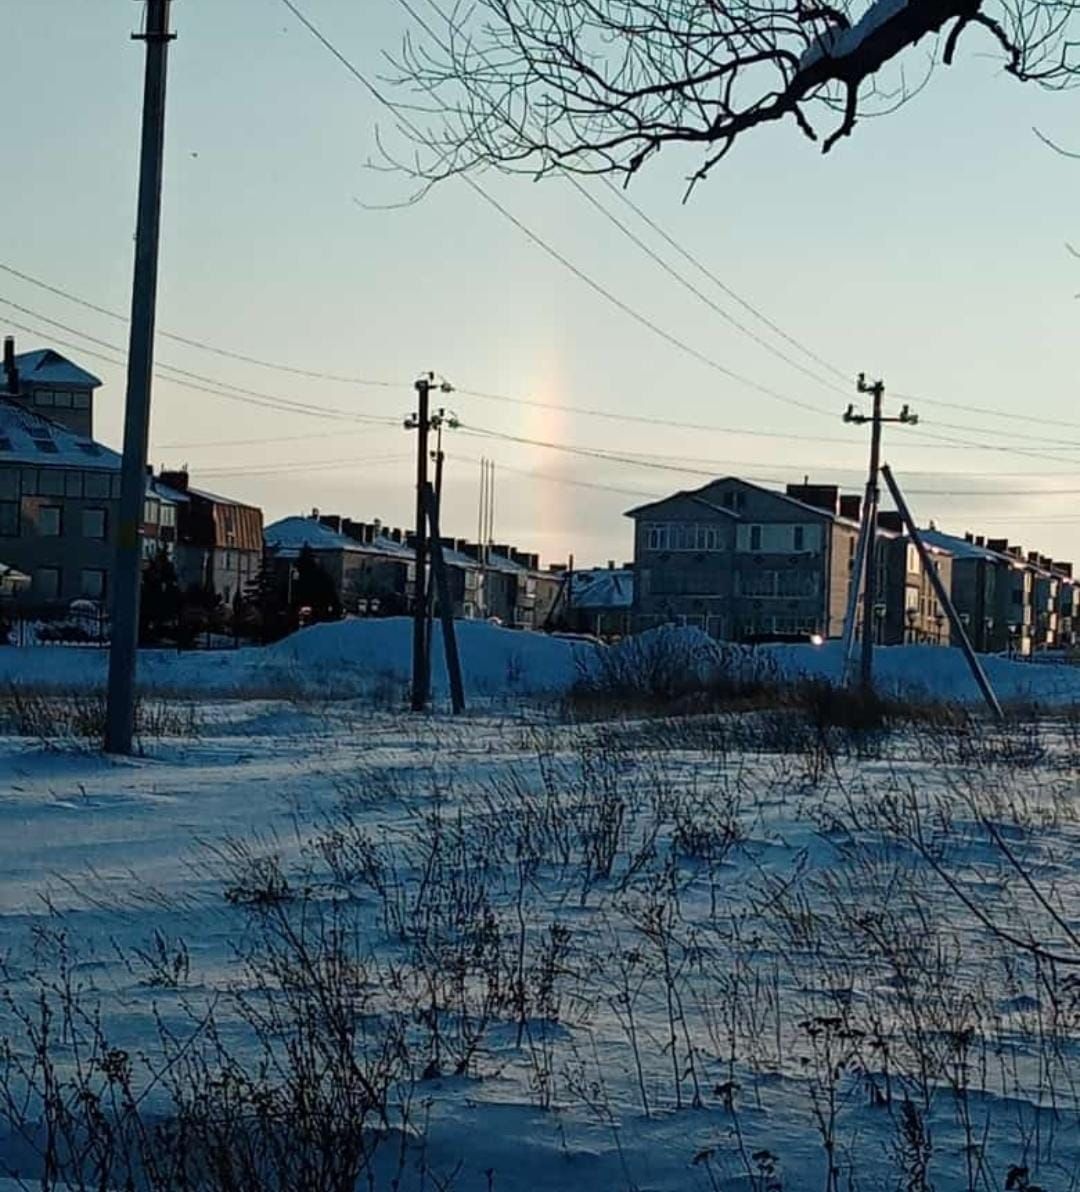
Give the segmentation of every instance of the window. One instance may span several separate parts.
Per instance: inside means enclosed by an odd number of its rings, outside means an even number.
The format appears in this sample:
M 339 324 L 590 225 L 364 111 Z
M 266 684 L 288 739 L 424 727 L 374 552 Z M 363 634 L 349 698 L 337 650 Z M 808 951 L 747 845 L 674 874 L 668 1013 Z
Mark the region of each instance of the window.
M 18 474 L 15 470 L 0 468 L 0 498 L 9 498 L 13 499 L 19 497 Z
M 82 537 L 103 540 L 106 536 L 106 513 L 104 509 L 91 508 L 82 510 Z
M 82 481 L 82 473 L 77 471 L 70 471 L 66 473 L 65 488 L 65 496 L 72 498 L 81 498 L 83 494 Z
M 161 525 L 169 527 L 176 525 L 175 506 L 168 504 L 162 504 L 160 507 Z
M 143 519 L 146 524 L 153 525 L 159 524 L 160 518 L 160 502 L 156 500 L 148 499 L 144 503 L 144 508 Z
M 664 551 L 680 551 L 698 553 L 719 551 L 723 549 L 723 534 L 720 527 L 713 525 L 690 523 L 645 524 L 645 546 L 647 550 Z
M 0 505 L 0 537 L 18 537 L 20 524 L 20 507 L 18 502 L 12 501 L 2 501 Z
M 749 531 L 749 549 L 752 551 L 760 551 L 762 547 L 762 527 L 759 525 L 752 525 Z
M 40 473 L 39 478 L 38 493 L 43 496 L 63 496 L 65 491 L 64 472 L 53 469 L 43 469 Z
M 85 391 L 76 391 L 73 395 L 73 409 L 87 411 L 90 407 L 90 394 Z
M 38 529 L 39 535 L 49 537 L 60 537 L 62 530 L 62 511 L 60 506 L 41 506 L 38 511 Z
M 43 567 L 36 570 L 33 577 L 34 589 L 37 596 L 43 599 L 55 599 L 59 597 L 61 584 L 61 574 L 60 569 L 51 567 Z
M 72 394 L 68 391 L 56 391 L 54 398 L 55 406 L 58 408 L 70 409 L 72 405 Z
M 799 553 L 805 549 L 805 527 L 799 525 L 793 526 L 793 550 Z
M 22 495 L 35 495 L 37 492 L 37 469 L 29 468 L 22 469 Z
M 109 494 L 109 477 L 106 473 L 94 472 L 89 472 L 85 474 L 84 489 L 87 498 L 107 498 Z
M 81 573 L 81 594 L 85 597 L 97 600 L 103 599 L 105 592 L 105 582 L 106 574 L 104 570 L 98 569 L 83 569 Z
M 35 405 L 39 407 L 53 407 L 55 395 L 52 390 L 38 389 L 35 393 L 34 397 Z

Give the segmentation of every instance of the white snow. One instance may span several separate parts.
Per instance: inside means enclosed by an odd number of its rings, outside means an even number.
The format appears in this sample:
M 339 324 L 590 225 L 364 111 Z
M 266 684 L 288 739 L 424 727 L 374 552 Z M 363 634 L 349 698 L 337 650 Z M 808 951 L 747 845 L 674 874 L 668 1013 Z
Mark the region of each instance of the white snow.
M 839 30 L 818 38 L 805 52 L 800 59 L 800 68 L 805 70 L 823 58 L 838 59 L 856 52 L 867 38 L 906 7 L 907 0 L 874 0 L 860 19 L 847 30 Z

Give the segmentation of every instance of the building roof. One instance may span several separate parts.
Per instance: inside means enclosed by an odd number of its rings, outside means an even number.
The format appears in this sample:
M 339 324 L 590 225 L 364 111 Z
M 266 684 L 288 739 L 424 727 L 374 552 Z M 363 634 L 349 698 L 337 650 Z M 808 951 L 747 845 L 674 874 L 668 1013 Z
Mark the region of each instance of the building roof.
M 284 558 L 297 556 L 305 546 L 314 551 L 340 551 L 353 554 L 363 554 L 395 557 L 405 561 L 414 558 L 413 549 L 386 536 L 376 536 L 371 543 L 360 542 L 329 527 L 309 516 L 290 516 L 266 526 L 263 533 L 265 544 Z
M 165 484 L 159 478 L 151 476 L 147 485 L 147 496 L 155 496 L 160 500 L 172 504 L 189 503 L 189 497 L 183 492 Z
M 569 604 L 573 608 L 629 609 L 633 604 L 634 579 L 633 572 L 628 569 L 597 568 L 585 570 L 575 570 L 572 574 L 572 592 Z
M 102 384 L 100 379 L 78 366 L 51 348 L 17 354 L 14 359 L 20 375 L 20 380 L 28 381 L 35 385 L 56 385 L 97 388 Z
M 28 409 L 20 402 L 0 396 L 0 462 L 30 463 L 42 466 L 78 467 L 93 470 L 119 471 L 121 455 L 94 441 L 81 437 L 50 419 Z
M 857 526 L 858 522 L 817 506 L 812 505 L 791 496 L 784 492 L 768 488 L 763 485 L 734 476 L 717 477 L 694 490 L 681 490 L 668 496 L 625 511 L 624 516 L 636 517 L 674 499 L 681 498 L 693 500 L 717 512 L 725 514 L 737 520 L 744 520 L 741 514 L 710 501 L 702 495 L 719 484 L 730 482 L 761 492 L 798 508 L 818 518 L 853 526 Z

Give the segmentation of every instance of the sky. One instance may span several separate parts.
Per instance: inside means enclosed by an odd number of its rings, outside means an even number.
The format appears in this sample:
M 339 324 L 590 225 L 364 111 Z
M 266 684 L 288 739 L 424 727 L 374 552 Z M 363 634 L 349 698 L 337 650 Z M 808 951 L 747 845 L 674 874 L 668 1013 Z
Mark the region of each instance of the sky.
M 622 562 L 633 549 L 629 507 L 728 473 L 773 483 L 810 478 L 860 490 L 865 474 L 867 430 L 841 421 L 859 371 L 884 379 L 890 412 L 909 400 L 920 425 L 885 428 L 885 451 L 919 521 L 1001 537 L 1060 559 L 1080 559 L 1080 415 L 1075 406 L 1080 263 L 1065 246 L 1080 239 L 1080 163 L 1050 151 L 1032 129 L 1080 150 L 1080 94 L 1046 93 L 1008 78 L 978 32 L 962 40 L 959 57 L 895 114 L 863 122 L 826 157 L 791 128 L 768 127 L 744 140 L 685 202 L 692 153 L 665 150 L 631 184 L 630 198 L 718 279 L 848 379 L 821 372 L 687 263 L 596 180 L 589 191 L 714 303 L 820 375 L 815 380 L 764 349 L 665 272 L 567 183 L 485 173 L 476 180 L 518 221 L 611 295 L 605 298 L 458 179 L 408 206 L 409 179 L 385 169 L 380 144 L 408 155 L 408 145 L 392 118 L 277 0 L 174 0 L 158 317 L 159 330 L 263 361 L 382 384 L 329 381 L 268 368 L 158 337 L 158 363 L 198 375 L 203 390 L 155 380 L 150 448 L 154 465 L 189 465 L 195 483 L 262 506 L 267 520 L 314 509 L 405 526 L 412 521 L 415 440 L 399 423 L 415 407 L 414 378 L 431 369 L 458 390 L 443 400 L 463 424 L 446 435 L 445 534 L 476 536 L 480 457 L 496 461 L 495 537 L 553 561 Z M 129 308 L 144 47 L 130 38 L 143 8 L 130 0 L 5 0 L 6 49 L 0 69 L 5 168 L 0 264 L 116 313 Z M 24 350 L 49 344 L 100 376 L 96 436 L 121 446 L 125 325 L 0 269 L 0 327 Z M 396 0 L 296 0 L 342 52 L 371 78 L 385 77 L 412 21 Z M 624 455 L 629 463 L 552 450 L 541 441 Z M 611 297 L 683 342 L 687 353 L 617 307 Z M 954 407 L 983 406 L 1011 419 Z

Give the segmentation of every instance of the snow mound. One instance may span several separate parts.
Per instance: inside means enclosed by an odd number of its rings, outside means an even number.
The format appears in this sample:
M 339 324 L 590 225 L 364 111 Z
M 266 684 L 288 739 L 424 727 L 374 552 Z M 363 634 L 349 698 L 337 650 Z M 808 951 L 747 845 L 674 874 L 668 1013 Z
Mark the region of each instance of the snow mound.
M 507 629 L 481 621 L 459 621 L 455 623 L 466 693 L 481 696 L 527 695 L 560 693 L 572 685 L 581 666 L 586 666 L 596 648 L 587 643 L 553 637 L 539 633 Z M 282 665 L 309 676 L 321 673 L 343 680 L 364 678 L 406 683 L 411 679 L 412 621 L 408 618 L 354 619 L 317 625 L 301 630 L 264 651 L 269 666 Z M 441 695 L 449 691 L 441 626 L 434 625 L 432 641 L 432 686 L 434 694 Z

